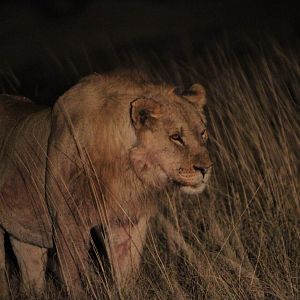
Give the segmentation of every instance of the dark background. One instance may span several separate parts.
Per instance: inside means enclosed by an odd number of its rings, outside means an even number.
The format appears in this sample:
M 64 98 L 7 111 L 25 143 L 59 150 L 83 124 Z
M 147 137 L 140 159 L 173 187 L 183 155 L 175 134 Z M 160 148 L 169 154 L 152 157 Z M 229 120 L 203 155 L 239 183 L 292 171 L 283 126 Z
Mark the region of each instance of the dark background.
M 0 2 L 0 92 L 24 95 L 39 103 L 52 104 L 56 98 L 81 77 L 94 71 L 105 72 L 118 67 L 138 67 L 142 60 L 154 65 L 168 64 L 172 61 L 192 63 L 194 55 L 200 56 L 220 40 L 226 38 L 233 52 L 238 56 L 242 56 L 249 51 L 245 41 L 250 38 L 255 46 L 255 40 L 271 38 L 290 49 L 299 49 L 300 6 L 297 2 L 285 1 L 241 1 L 233 0 L 221 1 L 211 0 L 185 1 L 167 0 L 163 1 L 153 0 L 146 1 L 128 0 L 119 1 L 75 0 L 5 1 Z

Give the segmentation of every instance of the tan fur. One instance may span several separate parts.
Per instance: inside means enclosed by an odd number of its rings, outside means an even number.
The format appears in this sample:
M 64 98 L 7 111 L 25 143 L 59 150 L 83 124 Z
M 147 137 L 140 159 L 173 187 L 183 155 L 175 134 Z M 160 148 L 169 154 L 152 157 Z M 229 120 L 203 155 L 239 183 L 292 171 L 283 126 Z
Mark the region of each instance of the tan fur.
M 115 278 L 120 287 L 124 286 L 138 270 L 149 219 L 155 215 L 156 205 L 152 193 L 173 184 L 184 192 L 195 193 L 203 190 L 211 172 L 211 163 L 205 144 L 206 135 L 203 108 L 205 101 L 205 93 L 203 87 L 199 85 L 194 86 L 186 93 L 176 94 L 173 87 L 160 84 L 151 84 L 144 75 L 135 73 L 124 73 L 120 72 L 102 76 L 96 74 L 85 78 L 59 98 L 52 110 L 4 96 L 0 100 L 0 129 L 0 172 L 5 175 L 0 178 L 0 224 L 9 235 L 22 242 L 44 248 L 52 248 L 52 237 L 56 247 L 62 274 L 68 291 L 77 295 L 82 288 L 82 278 L 90 273 L 89 267 L 90 229 L 101 224 L 105 232 L 105 242 Z M 27 278 L 23 284 L 28 285 L 28 281 L 34 282 L 34 278 Z
M 47 250 L 46 248 L 39 247 L 26 243 L 21 242 L 11 236 L 11 242 L 13 250 L 17 258 L 22 280 L 24 284 L 22 287 L 25 290 L 23 291 L 29 293 L 32 291 L 33 295 L 35 293 L 40 296 L 44 289 L 46 264 Z

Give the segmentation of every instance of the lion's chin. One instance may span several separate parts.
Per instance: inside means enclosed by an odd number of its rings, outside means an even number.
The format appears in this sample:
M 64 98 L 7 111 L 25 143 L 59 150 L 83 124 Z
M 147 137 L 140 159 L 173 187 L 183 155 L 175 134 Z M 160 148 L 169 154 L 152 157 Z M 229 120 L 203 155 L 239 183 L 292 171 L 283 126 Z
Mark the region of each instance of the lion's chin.
M 204 183 L 199 184 L 201 185 L 195 186 L 184 186 L 184 185 L 180 187 L 180 191 L 184 192 L 182 193 L 191 194 L 197 194 L 201 193 L 205 190 L 206 186 L 206 184 Z

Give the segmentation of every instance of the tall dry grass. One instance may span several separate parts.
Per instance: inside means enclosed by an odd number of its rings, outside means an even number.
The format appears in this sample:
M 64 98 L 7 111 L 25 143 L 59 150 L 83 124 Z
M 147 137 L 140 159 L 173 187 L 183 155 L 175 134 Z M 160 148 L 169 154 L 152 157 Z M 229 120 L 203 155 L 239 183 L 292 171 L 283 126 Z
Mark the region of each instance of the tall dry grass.
M 162 225 L 159 239 L 150 234 L 145 260 L 147 273 L 143 278 L 141 286 L 136 292 L 140 297 L 166 299 L 170 298 L 187 299 L 299 299 L 300 260 L 300 211 L 299 207 L 300 183 L 299 171 L 300 161 L 300 119 L 298 102 L 300 98 L 300 64 L 299 57 L 289 49 L 284 49 L 274 41 L 270 40 L 259 44 L 248 42 L 249 50 L 238 56 L 225 45 L 218 45 L 192 66 L 174 66 L 173 70 L 179 82 L 194 82 L 206 76 L 206 87 L 208 91 L 208 103 L 207 108 L 210 137 L 210 151 L 214 164 L 214 175 L 206 193 L 196 197 L 180 195 L 166 195 L 161 197 L 160 202 L 164 209 L 164 219 L 155 225 Z
M 170 75 L 179 84 L 185 81 L 205 81 L 208 96 L 207 111 L 210 138 L 209 147 L 214 165 L 214 174 L 206 191 L 200 196 L 188 196 L 169 191 L 163 192 L 158 199 L 161 209 L 161 213 L 158 219 L 154 220 L 147 238 L 147 245 L 143 256 L 142 267 L 137 283 L 132 286 L 127 294 L 120 294 L 107 284 L 94 285 L 94 295 L 99 298 L 148 299 L 300 299 L 300 205 L 299 201 L 300 187 L 299 165 L 300 147 L 300 121 L 298 101 L 300 97 L 300 58 L 290 50 L 282 48 L 272 40 L 262 45 L 250 43 L 251 51 L 244 51 L 243 56 L 234 54 L 227 45 L 216 46 L 192 64 L 179 65 L 172 62 L 172 70 L 154 70 L 154 75 L 160 79 L 169 76 L 168 72 L 174 72 Z M 64 294 L 49 280 L 45 299 L 65 298 Z

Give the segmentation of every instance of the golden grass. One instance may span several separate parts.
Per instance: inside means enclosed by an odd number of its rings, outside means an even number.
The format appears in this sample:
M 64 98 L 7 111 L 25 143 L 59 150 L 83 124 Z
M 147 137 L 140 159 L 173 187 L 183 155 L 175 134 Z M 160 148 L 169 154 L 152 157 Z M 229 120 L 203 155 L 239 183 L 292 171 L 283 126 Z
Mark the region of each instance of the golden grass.
M 210 137 L 210 150 L 214 163 L 214 175 L 207 192 L 197 197 L 178 195 L 163 196 L 160 200 L 164 209 L 164 214 L 157 223 L 162 225 L 161 236 L 156 238 L 151 236 L 145 258 L 147 272 L 137 293 L 140 297 L 165 299 L 173 297 L 180 299 L 296 299 L 300 298 L 299 286 L 300 264 L 300 227 L 299 178 L 300 122 L 299 108 L 296 103 L 300 96 L 300 66 L 299 58 L 271 41 L 266 48 L 259 48 L 241 58 L 236 56 L 228 49 L 220 47 L 206 56 L 199 64 L 191 68 L 185 67 L 183 78 L 190 76 L 191 83 L 204 76 L 202 71 L 206 70 L 209 80 L 206 85 L 208 92 L 208 114 Z
M 207 190 L 200 196 L 187 196 L 169 192 L 162 193 L 159 199 L 161 210 L 159 218 L 153 222 L 148 238 L 139 278 L 126 295 L 119 294 L 104 283 L 93 289 L 98 298 L 113 298 L 138 299 L 300 299 L 300 220 L 299 187 L 300 125 L 299 108 L 296 103 L 300 96 L 300 61 L 292 52 L 282 49 L 273 43 L 268 43 L 268 48 L 258 48 L 242 58 L 232 54 L 229 49 L 218 47 L 207 55 L 193 67 L 185 66 L 182 71 L 177 70 L 179 79 L 187 77 L 191 82 L 207 76 L 208 105 L 207 109 L 210 138 L 210 150 L 214 164 L 214 175 Z M 49 280 L 45 299 L 62 299 L 66 296 Z

